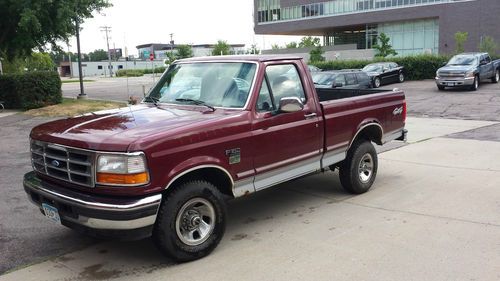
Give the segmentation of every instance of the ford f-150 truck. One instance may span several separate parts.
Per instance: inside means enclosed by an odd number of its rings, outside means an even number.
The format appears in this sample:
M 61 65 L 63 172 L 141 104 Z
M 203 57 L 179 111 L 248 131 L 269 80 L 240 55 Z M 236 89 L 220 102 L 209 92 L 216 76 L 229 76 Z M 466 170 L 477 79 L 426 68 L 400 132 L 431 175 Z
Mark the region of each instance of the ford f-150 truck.
M 438 69 L 436 73 L 436 84 L 439 90 L 443 90 L 447 87 L 467 87 L 471 90 L 475 91 L 478 89 L 480 82 L 490 79 L 494 83 L 498 83 L 500 79 L 500 60 L 492 61 L 488 53 L 464 53 L 453 56 L 446 65 Z
M 120 109 L 97 112 L 47 123 L 35 127 L 30 134 L 32 170 L 24 176 L 24 188 L 30 200 L 49 218 L 64 225 L 91 235 L 112 236 L 129 239 L 152 236 L 159 249 L 177 261 L 187 261 L 203 257 L 215 248 L 223 236 L 226 222 L 225 199 L 240 197 L 306 175 L 338 169 L 342 186 L 349 192 L 359 194 L 368 191 L 375 179 L 378 167 L 377 153 L 372 143 L 380 145 L 392 140 L 405 140 L 406 103 L 404 93 L 398 89 L 391 91 L 377 89 L 359 90 L 315 89 L 306 64 L 298 57 L 249 56 L 223 56 L 180 60 L 171 65 L 141 104 Z

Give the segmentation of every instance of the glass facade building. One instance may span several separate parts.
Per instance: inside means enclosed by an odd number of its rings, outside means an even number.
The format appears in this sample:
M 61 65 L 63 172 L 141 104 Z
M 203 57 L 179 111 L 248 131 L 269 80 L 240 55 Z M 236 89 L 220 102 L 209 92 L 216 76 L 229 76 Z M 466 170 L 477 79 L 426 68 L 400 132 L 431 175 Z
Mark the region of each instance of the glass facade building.
M 322 36 L 326 46 L 355 44 L 358 49 L 371 49 L 376 42 L 378 34 L 385 33 L 390 39 L 390 43 L 399 55 L 407 55 L 425 53 L 455 53 L 455 45 L 454 34 L 459 31 L 468 32 L 469 38 L 465 45 L 466 51 L 477 51 L 479 44 L 484 36 L 489 36 L 500 42 L 500 30 L 495 24 L 500 13 L 500 0 L 336 0 L 328 1 L 284 0 L 254 0 L 254 8 L 255 34 L 315 36 Z

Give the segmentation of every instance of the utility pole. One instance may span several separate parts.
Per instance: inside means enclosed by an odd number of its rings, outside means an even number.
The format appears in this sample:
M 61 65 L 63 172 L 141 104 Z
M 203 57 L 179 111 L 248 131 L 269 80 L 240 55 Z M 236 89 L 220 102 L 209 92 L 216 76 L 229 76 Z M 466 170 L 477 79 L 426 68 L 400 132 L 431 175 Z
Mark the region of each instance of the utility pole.
M 108 65 L 110 77 L 112 77 L 113 76 L 111 60 L 111 55 L 109 45 L 109 34 L 111 31 L 111 27 L 109 26 L 101 26 L 101 31 L 104 31 L 105 33 L 107 46 L 108 58 Z
M 77 99 L 86 99 L 87 97 L 88 96 L 84 93 L 83 80 L 82 66 L 81 57 L 80 41 L 79 32 L 79 18 L 75 19 L 76 27 L 77 50 L 78 56 L 78 63 L 79 75 L 80 89 L 80 93 L 77 97 Z
M 171 56 L 173 59 L 173 47 L 174 43 L 173 36 L 175 34 L 171 33 L 169 34 L 170 36 L 171 41 L 170 39 L 171 51 Z

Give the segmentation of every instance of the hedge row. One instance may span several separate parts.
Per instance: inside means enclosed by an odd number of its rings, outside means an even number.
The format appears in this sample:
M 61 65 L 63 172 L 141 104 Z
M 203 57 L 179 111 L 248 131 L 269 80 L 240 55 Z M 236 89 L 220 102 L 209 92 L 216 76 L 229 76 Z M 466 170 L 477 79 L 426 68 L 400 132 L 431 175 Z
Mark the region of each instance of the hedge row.
M 125 76 L 132 77 L 137 77 L 142 76 L 145 74 L 151 74 L 153 73 L 152 69 L 140 69 L 126 70 L 122 69 L 117 71 L 116 74 L 117 77 L 127 77 Z M 160 74 L 164 72 L 166 68 L 164 67 L 156 67 L 154 71 L 157 74 L 161 73 Z
M 341 60 L 310 63 L 324 70 L 354 69 L 360 69 L 368 64 L 376 62 L 382 62 L 386 61 L 395 62 L 404 67 L 406 72 L 406 79 L 411 80 L 434 79 L 436 70 L 444 65 L 450 58 L 449 56 L 423 55 L 418 55 L 414 56 L 386 58 L 377 58 L 373 60 Z
M 0 75 L 0 101 L 3 101 L 6 108 L 17 109 L 22 109 L 26 110 L 61 103 L 62 101 L 61 81 L 57 72 L 29 72 L 25 73 Z

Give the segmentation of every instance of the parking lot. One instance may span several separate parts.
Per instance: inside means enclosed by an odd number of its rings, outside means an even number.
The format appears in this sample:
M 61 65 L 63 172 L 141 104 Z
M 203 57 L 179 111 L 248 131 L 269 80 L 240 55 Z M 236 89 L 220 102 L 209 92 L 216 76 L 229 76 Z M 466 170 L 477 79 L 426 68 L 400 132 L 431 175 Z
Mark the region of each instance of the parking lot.
M 294 181 L 230 203 L 226 235 L 217 249 L 208 258 L 184 264 L 174 264 L 159 253 L 148 239 L 132 242 L 105 241 L 88 238 L 46 220 L 26 198 L 21 183 L 22 175 L 30 169 L 28 145 L 29 129 L 49 119 L 12 115 L 0 118 L 3 149 L 0 153 L 1 189 L 5 192 L 0 201 L 0 274 L 15 268 L 22 268 L 0 276 L 0 280 L 60 280 L 97 279 L 200 280 L 420 280 L 500 280 L 500 191 L 500 163 L 496 161 L 500 156 L 500 84 L 485 83 L 475 92 L 459 90 L 438 91 L 432 80 L 389 85 L 384 88 L 398 87 L 405 91 L 408 105 L 408 118 L 409 141 L 407 145 L 380 153 L 379 174 L 371 191 L 358 197 L 342 192 L 336 173 L 331 172 Z M 142 95 L 142 85 L 149 89 L 153 77 L 129 79 L 128 95 L 125 78 L 96 80 L 85 84 L 89 98 L 125 100 L 131 95 Z M 63 84 L 63 96 L 73 97 L 78 94 L 78 83 Z

